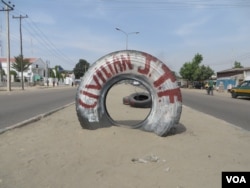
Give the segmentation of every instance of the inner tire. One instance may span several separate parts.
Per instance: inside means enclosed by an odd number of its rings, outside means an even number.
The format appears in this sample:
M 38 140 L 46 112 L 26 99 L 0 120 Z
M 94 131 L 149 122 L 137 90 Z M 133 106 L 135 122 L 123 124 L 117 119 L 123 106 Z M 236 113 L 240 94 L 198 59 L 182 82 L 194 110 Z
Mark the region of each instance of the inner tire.
M 131 94 L 129 98 L 130 102 L 131 103 L 129 103 L 131 107 L 140 108 L 151 108 L 152 104 L 151 96 L 148 93 L 142 92 L 138 93 Z

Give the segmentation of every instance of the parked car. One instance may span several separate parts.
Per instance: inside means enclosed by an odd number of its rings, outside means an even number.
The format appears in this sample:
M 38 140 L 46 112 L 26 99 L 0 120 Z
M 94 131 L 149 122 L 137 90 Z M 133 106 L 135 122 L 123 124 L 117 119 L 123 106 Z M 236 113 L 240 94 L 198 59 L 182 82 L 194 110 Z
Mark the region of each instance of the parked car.
M 132 85 L 137 86 L 141 85 L 140 84 L 140 82 L 134 80 L 132 83 Z
M 250 80 L 245 80 L 247 81 L 244 81 L 236 87 L 233 87 L 231 90 L 231 94 L 232 98 L 237 98 L 239 96 L 249 96 L 250 98 Z
M 72 81 L 71 85 L 73 86 L 76 85 L 74 86 L 79 86 L 81 82 L 81 79 L 76 79 Z
M 205 85 L 201 82 L 194 82 L 193 84 L 193 88 L 198 89 L 202 89 L 204 86 Z

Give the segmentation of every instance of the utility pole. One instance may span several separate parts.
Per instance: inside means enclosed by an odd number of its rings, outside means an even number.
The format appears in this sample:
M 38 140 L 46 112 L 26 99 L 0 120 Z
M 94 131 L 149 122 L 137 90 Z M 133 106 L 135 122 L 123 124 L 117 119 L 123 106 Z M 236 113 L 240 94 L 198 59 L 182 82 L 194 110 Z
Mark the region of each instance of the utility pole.
M 11 2 L 6 3 L 5 1 L 1 0 L 6 6 L 6 7 L 1 9 L 0 11 L 6 11 L 6 15 L 7 29 L 7 75 L 8 73 L 7 78 L 7 91 L 11 91 L 10 73 L 10 40 L 9 23 L 9 11 L 15 10 L 14 9 L 15 5 L 12 5 Z
M 19 16 L 14 16 L 11 18 L 15 19 L 19 19 L 20 27 L 20 48 L 21 64 L 21 80 L 22 90 L 24 90 L 24 86 L 23 75 L 23 55 L 22 40 L 22 19 L 27 18 L 29 17 L 27 15 L 23 16 L 21 15 Z

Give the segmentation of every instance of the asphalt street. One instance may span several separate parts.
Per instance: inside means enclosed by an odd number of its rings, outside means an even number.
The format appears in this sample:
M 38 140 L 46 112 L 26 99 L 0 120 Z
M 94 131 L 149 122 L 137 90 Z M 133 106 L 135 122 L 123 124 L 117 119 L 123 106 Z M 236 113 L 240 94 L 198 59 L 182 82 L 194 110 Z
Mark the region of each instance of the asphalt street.
M 68 86 L 69 87 L 46 88 L 44 87 L 32 89 L 30 88 L 25 89 L 24 91 L 16 90 L 9 92 L 5 92 L 0 94 L 0 99 L 1 103 L 0 108 L 0 130 L 10 126 L 14 125 L 18 123 L 43 114 L 49 113 L 54 110 L 64 106 L 70 103 L 74 102 L 75 98 L 76 88 Z
M 40 88 L 35 88 L 31 89 L 29 88 L 24 91 L 16 90 L 9 92 L 0 91 L 0 129 L 4 129 L 7 127 L 14 126 L 28 120 L 35 121 L 31 118 L 40 119 L 43 115 L 48 114 L 63 107 L 68 104 L 75 102 L 76 87 L 67 87 L 62 87 L 48 88 L 44 87 Z M 249 121 L 250 123 L 250 117 L 248 113 L 250 106 L 250 98 L 243 98 L 235 99 L 231 98 L 230 93 L 224 92 L 222 93 L 214 92 L 214 96 L 207 95 L 205 90 L 189 89 L 182 89 L 183 106 L 184 105 L 199 111 L 213 116 L 240 127 L 247 130 L 250 130 Z
M 213 96 L 209 95 L 207 95 L 205 90 L 193 89 L 182 89 L 183 103 L 183 105 L 185 105 L 189 107 L 204 113 L 207 114 L 211 115 L 218 118 L 230 123 L 247 130 L 250 130 L 250 118 L 249 114 L 250 104 L 250 98 L 245 97 L 237 98 L 236 99 L 232 98 L 230 93 L 226 92 L 222 92 L 222 93 L 215 91 Z

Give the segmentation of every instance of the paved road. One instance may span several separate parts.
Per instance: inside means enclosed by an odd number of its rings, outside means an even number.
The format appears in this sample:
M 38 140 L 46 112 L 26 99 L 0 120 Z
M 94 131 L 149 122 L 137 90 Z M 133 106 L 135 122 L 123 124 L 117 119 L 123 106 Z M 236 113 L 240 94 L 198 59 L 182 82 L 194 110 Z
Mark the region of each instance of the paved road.
M 16 91 L 1 93 L 0 96 L 0 129 L 8 127 L 20 122 L 41 114 L 43 114 L 60 107 L 70 103 L 74 102 L 75 99 L 76 89 L 75 87 L 57 87 L 59 88 L 41 89 L 30 90 L 20 91 Z
M 183 104 L 197 110 L 202 112 L 213 116 L 240 127 L 247 130 L 250 130 L 250 116 L 249 112 L 250 106 L 250 98 L 232 99 L 229 93 L 220 94 L 216 92 L 214 96 L 206 95 L 205 91 L 190 89 L 182 89 Z
M 0 129 L 10 126 L 38 115 L 43 114 L 54 109 L 73 102 L 75 101 L 76 87 L 62 87 L 64 88 L 38 89 L 31 91 L 10 92 L 10 94 L 6 94 L 0 93 Z M 183 104 L 190 107 L 202 112 L 206 113 L 245 129 L 250 131 L 250 117 L 249 113 L 250 105 L 250 99 L 232 99 L 229 94 L 218 95 L 216 92 L 214 96 L 209 96 L 205 94 L 205 91 L 193 90 L 187 89 L 183 89 L 182 92 L 183 100 Z

